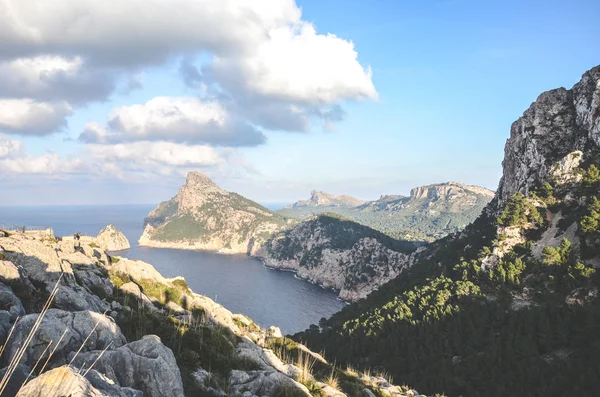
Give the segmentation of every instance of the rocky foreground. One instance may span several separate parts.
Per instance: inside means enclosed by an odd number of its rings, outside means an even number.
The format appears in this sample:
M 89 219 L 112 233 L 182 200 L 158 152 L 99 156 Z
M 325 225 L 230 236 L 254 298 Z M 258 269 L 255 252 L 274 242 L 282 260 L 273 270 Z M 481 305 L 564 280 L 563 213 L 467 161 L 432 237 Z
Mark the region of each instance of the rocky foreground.
M 120 232 L 107 228 L 114 241 L 103 238 L 56 239 L 50 233 L 30 234 L 0 231 L 0 341 L 3 347 L 0 351 L 0 395 L 5 396 L 67 396 L 155 397 L 208 395 L 255 396 L 413 396 L 419 394 L 404 387 L 393 386 L 383 378 L 355 372 L 329 363 L 321 356 L 282 336 L 277 328 L 262 329 L 245 316 L 232 313 L 208 298 L 192 292 L 182 278 L 166 279 L 148 263 L 110 255 L 102 247 L 124 245 Z

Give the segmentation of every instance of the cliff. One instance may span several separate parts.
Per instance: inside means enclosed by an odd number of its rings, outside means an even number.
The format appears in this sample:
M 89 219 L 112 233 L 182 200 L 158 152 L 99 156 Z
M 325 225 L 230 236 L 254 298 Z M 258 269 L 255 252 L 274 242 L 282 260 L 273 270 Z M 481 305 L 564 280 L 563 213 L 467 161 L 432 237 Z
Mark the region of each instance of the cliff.
M 323 349 L 339 359 L 346 360 L 360 367 L 382 367 L 394 376 L 402 376 L 424 392 L 443 391 L 449 395 L 482 396 L 530 395 L 543 397 L 560 395 L 562 390 L 576 390 L 584 394 L 599 387 L 596 370 L 600 365 L 600 356 L 595 348 L 600 342 L 598 330 L 600 308 L 600 170 L 600 67 L 593 67 L 570 89 L 560 88 L 543 93 L 512 126 L 506 143 L 502 178 L 495 196 L 476 220 L 462 231 L 435 242 L 413 260 L 413 265 L 364 299 L 348 306 L 330 319 L 294 336 L 314 349 Z M 419 189 L 413 196 L 430 197 L 432 192 Z
M 300 344 L 284 338 L 276 327 L 262 329 L 245 316 L 233 313 L 208 298 L 194 293 L 182 278 L 166 279 L 148 263 L 107 254 L 93 237 L 79 241 L 1 232 L 0 237 L 0 342 L 4 349 L 0 356 L 0 388 L 3 396 L 36 396 L 67 395 L 75 397 L 177 397 L 201 395 L 226 396 L 309 396 L 338 397 L 349 395 L 379 395 L 414 396 L 415 392 L 391 384 L 383 378 L 341 369 Z
M 324 287 L 337 289 L 341 298 L 348 301 L 355 301 L 363 298 L 381 285 L 394 278 L 401 272 L 411 266 L 417 246 L 412 243 L 395 240 L 377 231 L 334 214 L 324 214 L 309 219 L 277 235 L 256 254 L 261 256 L 268 267 L 295 271 L 299 277 L 321 285 Z
M 189 172 L 185 183 L 179 190 L 178 194 L 170 200 L 162 203 L 145 218 L 145 230 L 139 241 L 139 245 L 146 246 L 185 249 L 197 249 L 231 253 L 252 254 L 275 232 L 282 229 L 286 224 L 285 219 L 258 204 L 239 195 L 222 189 L 200 172 Z

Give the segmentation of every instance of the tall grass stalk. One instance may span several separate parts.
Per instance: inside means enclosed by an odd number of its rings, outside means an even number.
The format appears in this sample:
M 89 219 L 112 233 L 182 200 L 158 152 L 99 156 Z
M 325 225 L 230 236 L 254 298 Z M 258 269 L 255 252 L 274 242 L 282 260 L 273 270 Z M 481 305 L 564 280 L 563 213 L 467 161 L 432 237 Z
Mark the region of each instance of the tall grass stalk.
M 0 383 L 0 396 L 2 394 L 23 356 L 30 343 L 38 329 L 43 319 L 59 289 L 59 286 L 64 273 L 61 273 L 55 285 L 42 310 L 36 319 L 25 341 L 21 347 L 13 357 Z
M 316 359 L 311 355 L 301 350 L 298 353 L 298 357 L 297 366 L 301 369 L 301 373 L 299 376 L 298 381 L 303 384 L 309 383 L 308 382 L 313 379 L 312 372 Z
M 19 391 L 24 387 L 29 380 L 32 374 L 33 374 L 39 363 L 45 354 L 48 350 L 52 343 L 52 340 L 51 340 L 42 353 L 36 362 L 34 366 L 31 370 L 19 389 Z
M 46 360 L 39 373 L 40 374 L 42 374 L 48 363 L 51 359 L 62 340 L 68 331 L 68 329 L 66 326 L 65 329 L 63 333 L 51 352 L 48 356 Z
M 0 357 L 1 357 L 11 337 L 14 330 L 19 319 L 19 317 L 17 316 L 14 323 L 4 344 L 0 349 Z
M 76 353 L 71 360 L 68 365 L 71 366 L 71 365 L 80 352 L 86 344 L 89 339 L 98 326 L 101 320 L 102 319 L 98 319 L 98 320 L 83 342 L 79 348 Z M 104 312 L 103 315 L 104 317 Z

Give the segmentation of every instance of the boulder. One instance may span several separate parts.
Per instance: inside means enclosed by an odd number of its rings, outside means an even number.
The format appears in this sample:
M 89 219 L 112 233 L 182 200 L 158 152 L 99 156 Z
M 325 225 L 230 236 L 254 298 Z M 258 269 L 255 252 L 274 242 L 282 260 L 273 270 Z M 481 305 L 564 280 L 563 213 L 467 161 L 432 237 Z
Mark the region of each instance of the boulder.
M 99 358 L 93 368 L 102 373 L 121 387 L 130 387 L 142 391 L 145 397 L 183 397 L 183 387 L 180 372 L 171 350 L 162 344 L 159 337 L 154 335 L 146 335 L 140 340 L 129 343 L 114 350 L 107 351 Z M 94 362 L 102 354 L 100 350 L 79 353 L 73 364 L 80 367 L 85 363 Z M 71 353 L 70 358 L 75 354 Z
M 12 262 L 4 260 L 0 260 L 0 279 L 7 280 L 12 280 L 19 279 L 20 277 L 19 271 L 18 269 Z
M 64 366 L 50 370 L 28 382 L 20 391 L 16 397 L 37 397 L 58 396 L 81 397 L 143 397 L 142 393 L 129 389 L 123 389 L 110 383 L 107 379 L 103 379 L 99 374 L 95 373 L 90 376 L 92 370 L 88 376 L 95 380 L 95 385 L 83 376 L 78 374 L 77 370 L 68 366 Z
M 267 334 L 269 337 L 276 338 L 283 338 L 282 332 L 281 331 L 278 327 L 272 326 L 267 330 Z
M 119 251 L 131 248 L 128 240 L 123 233 L 119 230 L 113 225 L 110 224 L 103 228 L 100 232 L 96 238 L 97 244 L 103 249 L 109 251 Z
M 125 344 L 126 340 L 119 328 L 111 318 L 91 311 L 69 312 L 58 309 L 50 309 L 46 313 L 22 358 L 21 363 L 31 366 L 39 359 L 47 345 L 52 341 L 53 345 L 52 350 L 66 328 L 67 332 L 56 349 L 51 362 L 60 365 L 66 363 L 67 355 L 78 350 L 86 338 L 90 335 L 81 352 L 103 349 L 112 343 L 111 347 L 119 347 Z M 2 358 L 3 363 L 7 365 L 20 348 L 33 326 L 39 314 L 31 314 L 23 317 L 17 322 L 11 338 L 8 342 Z
M 306 387 L 287 376 L 274 370 L 270 371 L 258 370 L 260 371 L 248 371 L 232 370 L 230 376 L 229 381 L 230 391 L 230 395 L 235 396 L 242 396 L 245 392 L 249 392 L 253 395 L 263 396 L 267 395 L 271 396 L 276 394 L 279 388 L 286 388 L 297 389 L 298 392 L 310 397 L 311 395 Z
M 24 316 L 26 313 L 21 301 L 14 293 L 11 288 L 7 286 L 0 282 L 0 310 L 5 310 L 9 312 L 13 320 L 18 317 Z

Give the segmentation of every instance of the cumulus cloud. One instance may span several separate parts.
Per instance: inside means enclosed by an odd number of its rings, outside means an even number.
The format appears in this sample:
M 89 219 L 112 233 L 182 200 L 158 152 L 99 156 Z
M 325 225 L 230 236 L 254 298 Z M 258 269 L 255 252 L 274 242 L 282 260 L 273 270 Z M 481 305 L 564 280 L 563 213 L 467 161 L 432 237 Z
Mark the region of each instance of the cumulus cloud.
M 192 169 L 202 169 L 208 172 L 224 173 L 241 172 L 255 172 L 239 152 L 231 148 L 218 149 L 207 145 L 191 145 L 160 141 L 144 141 L 132 143 L 122 143 L 110 145 L 96 144 L 87 145 L 82 151 L 72 156 L 62 156 L 56 153 L 50 152 L 37 156 L 28 155 L 21 141 L 0 134 L 0 177 L 20 175 L 51 175 L 57 177 L 63 177 L 69 175 L 95 175 L 99 177 L 114 177 L 125 179 L 142 174 L 147 176 L 156 175 L 182 175 Z
M 61 158 L 57 153 L 49 153 L 39 156 L 30 156 L 25 154 L 23 143 L 0 134 L 0 175 L 29 174 L 33 174 L 56 175 L 73 173 L 82 171 L 83 163 L 81 160 L 74 158 Z
M 169 1 L 149 0 L 55 0 L 51 1 L 35 0 L 8 0 L 0 3 L 0 15 L 3 22 L 0 26 L 0 54 L 11 56 L 29 56 L 51 49 L 58 53 L 77 53 L 100 65 L 139 66 L 151 63 L 160 63 L 172 56 L 184 53 L 196 53 L 200 50 L 229 53 L 244 51 L 263 40 L 266 32 L 275 27 L 299 21 L 301 13 L 293 0 L 218 0 L 175 0 Z
M 93 143 L 103 143 L 152 140 L 160 140 L 178 142 L 209 143 L 215 145 L 240 146 L 245 145 L 258 145 L 265 141 L 264 134 L 248 124 L 243 122 L 229 113 L 225 107 L 216 101 L 205 101 L 192 97 L 157 97 L 143 104 L 119 107 L 112 111 L 105 126 L 94 122 L 88 123 L 80 137 L 84 142 Z
M 109 174 L 122 179 L 133 174 L 181 175 L 192 169 L 203 169 L 207 171 L 226 173 L 230 172 L 232 168 L 242 169 L 249 173 L 253 171 L 238 152 L 231 148 L 217 149 L 207 145 L 190 145 L 161 141 L 142 141 L 133 143 L 123 143 L 111 145 L 101 145 L 97 144 L 89 145 L 86 150 L 88 159 L 94 163 L 103 174 Z
M 28 76 L 22 86 L 11 85 L 9 92 L 47 101 L 45 94 L 53 92 L 52 87 L 63 87 L 53 91 L 73 103 L 104 97 L 115 85 L 115 71 L 134 73 L 145 66 L 161 64 L 174 57 L 184 57 L 179 71 L 185 83 L 204 92 L 208 84 L 221 89 L 230 102 L 229 110 L 264 128 L 306 132 L 314 118 L 328 126 L 337 119 L 325 117 L 331 107 L 347 100 L 377 99 L 377 93 L 373 85 L 370 70 L 359 63 L 353 43 L 331 34 L 319 34 L 313 25 L 301 19 L 301 11 L 294 0 L 175 0 L 171 1 L 113 0 L 58 0 L 47 2 L 36 0 L 8 0 L 0 4 L 0 15 L 4 23 L 0 26 L 0 56 L 9 59 L 7 68 Z M 199 69 L 189 61 L 200 54 L 211 54 L 213 60 L 207 61 Z M 73 55 L 66 58 L 62 55 L 47 56 L 48 53 Z M 245 128 L 245 122 L 235 126 Z
M 43 101 L 51 101 L 64 100 L 74 104 L 81 104 L 93 100 L 104 99 L 114 90 L 117 80 L 116 74 L 112 72 L 87 68 L 82 58 L 78 56 L 69 57 L 42 55 L 28 58 L 19 58 L 8 61 L 0 62 L 0 78 L 0 95 L 13 98 L 33 98 Z
M 11 133 L 27 134 L 32 135 L 42 135 L 59 130 L 66 125 L 66 118 L 72 114 L 72 109 L 70 105 L 64 101 L 52 102 L 41 102 L 31 99 L 0 99 L 0 131 Z

